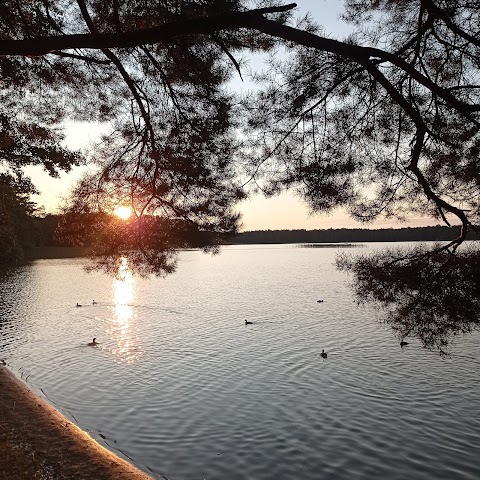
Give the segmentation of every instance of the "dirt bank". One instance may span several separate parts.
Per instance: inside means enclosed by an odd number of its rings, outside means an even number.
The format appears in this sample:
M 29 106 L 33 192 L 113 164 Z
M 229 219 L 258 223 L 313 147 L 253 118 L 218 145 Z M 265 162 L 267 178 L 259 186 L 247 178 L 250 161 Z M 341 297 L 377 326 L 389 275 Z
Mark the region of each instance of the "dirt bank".
M 152 478 L 103 447 L 34 393 L 5 367 L 0 365 L 0 480 L 61 480 L 65 479 L 86 480 L 152 480 Z

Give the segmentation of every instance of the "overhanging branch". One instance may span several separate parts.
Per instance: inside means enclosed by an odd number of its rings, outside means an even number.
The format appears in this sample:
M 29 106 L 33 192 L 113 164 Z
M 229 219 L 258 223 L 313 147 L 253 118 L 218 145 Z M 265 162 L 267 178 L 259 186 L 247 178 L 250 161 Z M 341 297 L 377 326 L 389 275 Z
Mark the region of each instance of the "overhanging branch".
M 474 124 L 479 125 L 478 121 L 469 114 L 480 110 L 480 106 L 465 103 L 457 99 L 451 92 L 432 81 L 395 53 L 388 52 L 374 47 L 366 47 L 319 36 L 264 17 L 265 14 L 285 12 L 297 6 L 293 3 L 288 5 L 257 9 L 214 16 L 177 21 L 151 28 L 137 30 L 130 32 L 100 34 L 96 33 L 33 38 L 18 40 L 0 40 L 0 56 L 39 56 L 59 51 L 74 49 L 95 49 L 100 50 L 116 48 L 127 48 L 169 42 L 178 37 L 195 34 L 211 34 L 223 30 L 247 29 L 255 30 L 274 37 L 344 57 L 360 64 L 377 59 L 387 62 L 403 70 L 413 79 L 450 105 Z
M 217 31 L 228 29 L 251 28 L 252 18 L 259 17 L 265 14 L 286 12 L 296 7 L 296 3 L 288 4 L 288 5 L 258 9 L 242 12 L 199 18 L 178 21 L 146 29 L 139 29 L 131 32 L 94 34 L 90 33 L 29 38 L 18 40 L 0 40 L 0 56 L 39 56 L 58 51 L 76 49 L 89 49 L 100 50 L 114 48 L 129 48 L 144 45 L 168 42 L 177 37 L 194 34 L 210 34 Z

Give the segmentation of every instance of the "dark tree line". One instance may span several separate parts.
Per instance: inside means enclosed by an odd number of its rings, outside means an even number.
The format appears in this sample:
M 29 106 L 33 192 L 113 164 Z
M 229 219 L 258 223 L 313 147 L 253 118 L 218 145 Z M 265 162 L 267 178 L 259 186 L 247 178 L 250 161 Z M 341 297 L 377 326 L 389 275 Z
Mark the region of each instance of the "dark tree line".
M 306 243 L 395 242 L 422 242 L 427 241 L 442 242 L 455 240 L 459 227 L 431 226 L 427 227 L 401 228 L 397 229 L 351 229 L 343 228 L 337 229 L 299 230 L 264 230 L 243 232 L 233 236 L 227 235 L 217 241 L 222 244 L 273 244 Z M 32 216 L 28 217 L 25 227 L 20 235 L 23 247 L 67 247 L 71 246 L 88 247 L 94 246 L 97 239 L 92 226 L 97 223 L 97 219 L 84 220 L 78 223 L 78 228 L 68 232 L 62 230 L 66 224 L 71 226 L 75 223 L 71 221 L 65 222 L 64 215 L 46 215 L 42 217 Z M 209 243 L 200 236 L 199 232 L 188 229 L 189 224 L 179 222 L 175 229 L 175 241 L 178 245 L 183 237 L 183 248 L 203 248 Z M 114 216 L 105 216 L 104 221 L 110 223 L 110 234 L 114 234 L 123 227 L 127 230 L 131 227 L 128 222 L 122 221 Z M 162 224 L 157 224 L 154 231 L 167 231 Z M 90 223 L 92 227 L 87 227 L 81 235 L 79 229 Z M 105 225 L 104 229 L 109 230 Z
M 423 241 L 448 242 L 454 240 L 458 234 L 458 226 L 451 227 L 441 226 L 431 226 L 429 227 L 401 228 L 397 229 L 346 229 L 348 228 L 317 230 L 266 230 L 246 232 L 241 233 L 235 236 L 231 239 L 231 243 L 238 244 L 313 243 L 376 242 L 404 242 Z M 471 234 L 471 239 L 475 239 L 475 235 Z
M 33 217 L 34 207 L 33 203 L 29 201 L 29 196 L 34 190 L 33 186 L 28 180 L 23 178 L 19 175 L 15 177 L 4 173 L 0 173 L 0 264 L 13 263 L 19 262 L 23 260 L 24 249 L 31 241 L 31 221 Z

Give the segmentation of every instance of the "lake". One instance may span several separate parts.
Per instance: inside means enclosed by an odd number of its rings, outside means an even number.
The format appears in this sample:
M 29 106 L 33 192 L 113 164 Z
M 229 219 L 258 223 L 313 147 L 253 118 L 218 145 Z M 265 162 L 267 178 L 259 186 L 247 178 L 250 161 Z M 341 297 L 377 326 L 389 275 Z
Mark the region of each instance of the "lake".
M 219 479 L 387 479 L 480 479 L 480 345 L 478 332 L 455 341 L 450 358 L 426 351 L 413 339 L 404 349 L 387 325 L 381 322 L 376 307 L 357 307 L 348 284 L 348 275 L 335 269 L 335 257 L 341 248 L 302 248 L 298 245 L 226 246 L 217 257 L 194 251 L 181 252 L 178 271 L 167 278 L 139 279 L 126 274 L 121 281 L 98 273 L 86 274 L 79 259 L 39 260 L 0 278 L 0 357 L 37 392 L 98 441 L 158 479 L 178 480 Z M 371 244 L 348 249 L 353 254 L 379 248 L 385 245 Z M 94 336 L 100 344 L 96 347 L 85 346 Z M 329 355 L 324 361 L 319 354 L 323 348 Z

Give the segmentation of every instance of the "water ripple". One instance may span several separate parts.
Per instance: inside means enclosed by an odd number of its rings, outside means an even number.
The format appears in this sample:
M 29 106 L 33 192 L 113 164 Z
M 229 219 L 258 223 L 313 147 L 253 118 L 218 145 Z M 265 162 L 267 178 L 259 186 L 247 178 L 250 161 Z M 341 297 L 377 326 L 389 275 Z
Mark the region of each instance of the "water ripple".
M 454 355 L 448 360 L 425 352 L 413 341 L 403 350 L 386 326 L 378 323 L 374 311 L 355 306 L 342 274 L 334 270 L 334 250 L 270 246 L 266 247 L 227 247 L 220 256 L 211 258 L 195 251 L 185 252 L 178 273 L 166 279 L 135 279 L 120 285 L 99 274 L 85 275 L 78 260 L 40 261 L 0 280 L 0 344 L 2 353 L 13 370 L 95 438 L 159 478 L 180 479 L 306 479 L 324 477 L 366 479 L 422 479 L 479 478 L 480 421 L 475 414 L 480 408 L 479 384 L 476 373 L 480 358 L 478 333 L 458 340 Z M 100 344 L 96 347 L 85 346 L 95 336 Z M 325 361 L 319 354 L 323 348 L 329 353 Z

